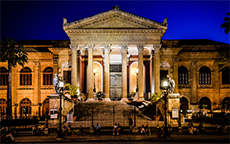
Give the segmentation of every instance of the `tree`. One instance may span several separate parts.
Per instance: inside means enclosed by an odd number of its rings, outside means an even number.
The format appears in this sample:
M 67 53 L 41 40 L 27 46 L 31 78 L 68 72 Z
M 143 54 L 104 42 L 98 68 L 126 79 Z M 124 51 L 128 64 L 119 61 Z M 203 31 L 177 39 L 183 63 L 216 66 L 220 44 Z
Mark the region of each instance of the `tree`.
M 64 86 L 68 87 L 68 88 L 70 91 L 70 96 L 73 98 L 78 98 L 77 95 L 77 90 L 79 89 L 80 91 L 80 87 L 74 86 L 72 86 L 72 85 L 68 83 Z
M 230 27 L 230 23 L 229 22 L 230 18 L 229 15 L 230 17 L 230 12 L 229 12 L 225 14 L 229 17 L 225 17 L 224 20 L 225 22 L 221 24 L 221 26 L 220 27 L 226 30 L 223 31 L 225 32 L 223 33 L 228 34 L 230 30 L 229 27 Z
M 15 43 L 14 39 L 7 39 L 7 40 L 3 38 L 1 41 L 0 62 L 7 62 L 8 64 L 8 78 L 7 95 L 7 114 L 8 118 L 11 118 L 12 116 L 12 67 L 16 67 L 17 65 L 21 65 L 23 68 L 26 62 L 27 64 L 28 60 L 27 53 L 23 51 L 23 46 L 21 45 L 16 45 L 16 41 Z
M 215 72 L 218 72 L 225 68 L 230 68 L 230 59 L 229 52 L 222 49 L 219 49 L 218 52 L 222 58 L 221 60 L 217 61 L 216 60 L 214 64 L 219 66 L 219 69 Z
M 163 92 L 161 91 L 156 93 L 155 94 L 154 92 L 150 98 L 151 104 L 156 103 L 156 107 L 158 107 L 164 119 L 165 112 L 164 109 L 164 101 L 162 97 Z

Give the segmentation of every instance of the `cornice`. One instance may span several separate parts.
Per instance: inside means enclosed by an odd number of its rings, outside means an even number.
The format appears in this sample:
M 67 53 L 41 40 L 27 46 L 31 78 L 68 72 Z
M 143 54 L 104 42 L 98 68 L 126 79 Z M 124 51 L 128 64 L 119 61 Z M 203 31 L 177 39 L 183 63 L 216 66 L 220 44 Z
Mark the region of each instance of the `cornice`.
M 57 47 L 53 48 L 47 48 L 54 54 L 59 54 L 60 51 L 70 51 L 70 48 L 66 48 Z
M 163 33 L 166 31 L 163 29 L 69 29 L 65 31 L 70 34 L 74 33 L 74 34 L 78 33 L 76 34 L 91 33 L 107 33 L 122 34 L 129 34 L 138 33 L 136 34 L 144 33 L 142 34 L 151 33 L 149 34 L 154 33 Z
M 100 23 L 103 19 L 113 18 L 111 17 L 117 17 L 122 19 L 129 20 L 137 19 L 143 22 L 147 22 L 151 24 L 159 26 L 163 28 L 167 29 L 168 25 L 167 22 L 167 18 L 164 19 L 163 23 L 157 22 L 140 16 L 136 15 L 135 15 L 131 13 L 116 9 L 113 9 L 111 10 L 94 15 L 93 16 L 78 20 L 79 21 L 73 21 L 75 22 L 68 23 L 66 18 L 63 18 L 63 28 L 66 29 L 66 28 L 78 25 L 77 27 L 81 27 L 80 26 L 85 24 L 85 22 L 92 20 L 98 19 Z

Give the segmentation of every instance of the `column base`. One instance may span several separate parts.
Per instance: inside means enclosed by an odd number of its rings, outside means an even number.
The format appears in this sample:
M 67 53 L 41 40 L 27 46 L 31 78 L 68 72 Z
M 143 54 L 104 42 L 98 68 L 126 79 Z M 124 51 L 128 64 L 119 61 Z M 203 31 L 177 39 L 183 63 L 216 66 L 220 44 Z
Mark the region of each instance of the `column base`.
M 128 102 L 130 101 L 126 98 L 122 98 L 121 101 L 124 102 Z
M 141 102 L 146 100 L 143 98 L 138 98 L 138 100 L 136 101 Z
M 111 99 L 109 98 L 104 98 L 104 101 L 111 101 Z
M 93 98 L 89 98 L 85 101 L 94 101 L 94 99 Z

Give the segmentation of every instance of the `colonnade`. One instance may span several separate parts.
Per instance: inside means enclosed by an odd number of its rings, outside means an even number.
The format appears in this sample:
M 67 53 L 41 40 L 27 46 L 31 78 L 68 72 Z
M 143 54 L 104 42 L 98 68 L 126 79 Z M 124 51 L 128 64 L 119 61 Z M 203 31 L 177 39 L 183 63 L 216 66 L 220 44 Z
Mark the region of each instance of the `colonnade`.
M 152 80 L 151 84 L 154 89 L 152 92 L 159 91 L 160 89 L 160 49 L 161 45 L 157 45 L 153 45 L 152 50 L 154 53 L 154 58 L 152 58 L 152 66 L 153 66 L 151 71 L 152 73 Z M 110 98 L 110 58 L 111 46 L 112 45 L 108 44 L 107 45 L 103 45 L 104 55 L 103 54 L 104 68 L 104 87 L 105 101 L 111 101 Z M 73 86 L 80 86 L 80 54 L 78 45 L 70 44 L 70 46 L 72 53 L 72 62 L 71 81 Z M 88 50 L 88 60 L 87 81 L 87 89 L 88 97 L 87 101 L 93 101 L 93 89 L 94 85 L 93 70 L 93 52 L 95 48 L 95 45 L 88 45 L 84 48 Z M 145 45 L 143 44 L 137 44 L 136 47 L 138 51 L 138 101 L 144 101 L 144 84 L 145 86 L 143 79 L 144 78 L 143 67 L 144 63 L 143 62 L 143 53 Z M 121 49 L 122 61 L 122 97 L 121 101 L 125 101 L 124 102 L 128 101 L 127 96 L 127 60 L 128 48 L 128 44 L 120 44 Z M 77 58 L 77 54 L 78 52 L 78 56 Z

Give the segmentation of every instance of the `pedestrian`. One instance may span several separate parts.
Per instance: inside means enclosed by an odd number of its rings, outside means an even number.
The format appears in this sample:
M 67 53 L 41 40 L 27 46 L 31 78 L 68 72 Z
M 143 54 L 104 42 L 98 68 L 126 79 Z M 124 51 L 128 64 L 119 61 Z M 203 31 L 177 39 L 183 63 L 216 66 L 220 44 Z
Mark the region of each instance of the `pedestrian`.
M 145 128 L 145 130 L 146 134 L 151 135 L 151 130 L 148 124 L 147 124 Z
M 128 114 L 128 119 L 129 123 L 130 131 L 132 134 L 132 130 L 134 126 L 133 123 L 133 118 L 129 115 Z
M 97 125 L 95 127 L 95 134 L 100 134 L 100 126 L 97 122 Z
M 145 129 L 143 124 L 142 127 L 140 129 L 140 133 L 141 135 L 145 135 Z

